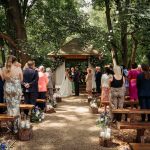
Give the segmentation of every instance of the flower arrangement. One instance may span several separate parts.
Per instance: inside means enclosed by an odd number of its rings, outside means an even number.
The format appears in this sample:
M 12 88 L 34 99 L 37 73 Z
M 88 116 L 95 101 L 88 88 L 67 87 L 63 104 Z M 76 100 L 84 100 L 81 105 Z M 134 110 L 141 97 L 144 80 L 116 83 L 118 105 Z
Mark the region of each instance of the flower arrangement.
M 101 128 L 100 133 L 100 137 L 104 139 L 106 139 L 110 139 L 111 137 L 111 129 L 109 127 L 111 118 L 110 120 L 110 116 L 108 112 L 104 112 L 102 113 L 101 113 L 99 118 L 96 122 L 97 126 L 99 126 Z M 104 140 L 104 144 L 103 142 L 104 146 L 106 144 L 107 146 L 107 142 Z
M 31 122 L 40 122 L 45 118 L 44 113 L 37 105 L 31 112 Z
M 103 112 L 99 115 L 101 116 L 96 120 L 96 125 L 102 128 L 103 130 L 103 128 L 107 128 L 110 124 L 111 120 L 110 116 L 108 112 Z

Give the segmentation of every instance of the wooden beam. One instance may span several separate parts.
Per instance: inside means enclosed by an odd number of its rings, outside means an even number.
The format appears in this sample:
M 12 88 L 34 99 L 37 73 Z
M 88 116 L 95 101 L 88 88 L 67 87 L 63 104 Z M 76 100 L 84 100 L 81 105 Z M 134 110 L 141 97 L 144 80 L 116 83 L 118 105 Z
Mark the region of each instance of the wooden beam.
M 117 123 L 118 130 L 119 129 L 150 129 L 150 123 L 144 122 L 132 123 L 124 122 L 121 122 Z

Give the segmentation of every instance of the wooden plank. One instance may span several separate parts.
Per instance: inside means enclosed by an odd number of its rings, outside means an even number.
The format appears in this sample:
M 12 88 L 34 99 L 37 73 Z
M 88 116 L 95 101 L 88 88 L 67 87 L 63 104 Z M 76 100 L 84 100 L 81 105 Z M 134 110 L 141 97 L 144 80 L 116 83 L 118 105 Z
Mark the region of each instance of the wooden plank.
M 47 101 L 44 99 L 36 99 L 36 102 L 39 103 L 45 103 Z
M 116 109 L 112 110 L 112 113 L 114 113 L 117 114 L 115 113 L 120 114 L 129 114 L 130 113 L 130 109 Z
M 20 104 L 20 109 L 25 110 L 23 109 L 27 109 L 32 110 L 34 107 L 34 105 L 30 104 Z
M 20 104 L 20 109 L 24 110 L 25 109 L 29 109 L 30 110 L 34 108 L 34 105 L 30 104 Z M 6 108 L 7 106 L 7 104 L 5 103 L 0 103 L 0 108 Z
M 142 150 L 140 149 L 145 150 L 150 150 L 150 143 L 129 143 L 129 144 L 132 148 L 134 150 Z
M 7 105 L 6 103 L 0 103 L 0 108 L 4 108 L 8 106 Z
M 118 113 L 123 114 L 150 114 L 150 109 L 115 109 L 111 111 L 113 112 L 111 113 L 117 113 L 120 114 Z
M 10 116 L 7 114 L 0 114 L 0 121 L 13 121 L 19 117 L 17 116 Z
M 118 122 L 117 125 L 118 128 L 121 129 L 150 129 L 150 123 L 144 122 L 134 123 L 122 122 Z
M 137 101 L 131 101 L 125 100 L 124 103 L 124 105 L 136 105 L 140 103 Z M 105 105 L 109 105 L 109 101 L 101 101 L 101 104 Z
M 125 100 L 130 100 L 130 96 L 125 96 Z

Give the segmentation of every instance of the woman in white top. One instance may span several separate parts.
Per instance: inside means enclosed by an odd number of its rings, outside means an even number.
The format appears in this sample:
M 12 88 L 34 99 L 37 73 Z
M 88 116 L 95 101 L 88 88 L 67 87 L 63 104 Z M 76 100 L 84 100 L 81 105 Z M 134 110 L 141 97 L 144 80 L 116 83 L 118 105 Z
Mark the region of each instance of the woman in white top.
M 101 81 L 101 87 L 102 91 L 101 96 L 101 101 L 109 101 L 110 95 L 110 79 L 112 75 L 110 70 L 109 67 L 105 67 L 105 72 L 102 76 Z
M 59 91 L 60 91 L 61 98 L 62 97 L 67 97 L 72 95 L 72 85 L 71 80 L 69 76 L 69 68 L 67 68 L 65 74 L 65 76 L 63 80 Z

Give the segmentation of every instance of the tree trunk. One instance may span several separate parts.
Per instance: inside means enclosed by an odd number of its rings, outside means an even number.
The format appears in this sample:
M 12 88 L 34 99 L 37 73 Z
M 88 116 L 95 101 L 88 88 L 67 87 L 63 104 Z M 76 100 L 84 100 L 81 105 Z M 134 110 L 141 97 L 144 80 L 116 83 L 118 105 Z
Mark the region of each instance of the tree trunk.
M 24 19 L 22 14 L 21 11 L 21 6 L 19 2 L 19 0 L 6 0 L 5 2 L 4 0 L 5 13 L 6 13 L 8 28 L 8 33 L 14 40 L 15 41 L 16 41 L 18 49 L 22 50 L 22 43 L 26 42 L 27 40 L 27 36 L 25 27 L 24 23 Z M 19 55 L 16 48 L 15 52 L 14 50 L 14 55 Z M 24 58 L 23 53 L 21 56 L 17 56 L 19 57 Z
M 120 42 L 121 40 L 121 46 L 122 52 L 121 50 L 122 60 L 122 64 L 126 66 L 127 66 L 127 61 L 128 57 L 127 53 L 128 55 L 128 47 L 127 34 L 127 30 L 128 24 L 126 19 L 127 19 L 126 17 L 128 13 L 128 9 L 130 2 L 130 0 L 126 0 L 125 3 L 125 7 L 124 11 L 122 8 L 123 8 L 121 5 L 121 0 L 116 0 L 117 10 L 119 10 L 119 19 L 121 32 L 120 33 L 121 37 Z
M 116 43 L 114 39 L 113 32 L 111 32 L 111 37 L 113 37 L 113 39 L 111 39 L 111 51 L 113 64 L 116 65 L 118 64 L 118 60 L 116 47 Z M 110 30 L 113 31 L 112 22 L 111 24 L 110 10 L 110 0 L 105 0 L 106 14 L 107 24 L 108 32 L 110 32 Z
M 131 65 L 131 64 L 135 63 L 136 54 L 138 43 L 137 39 L 135 38 L 134 33 L 131 34 L 132 40 L 132 50 L 130 62 L 130 67 Z

